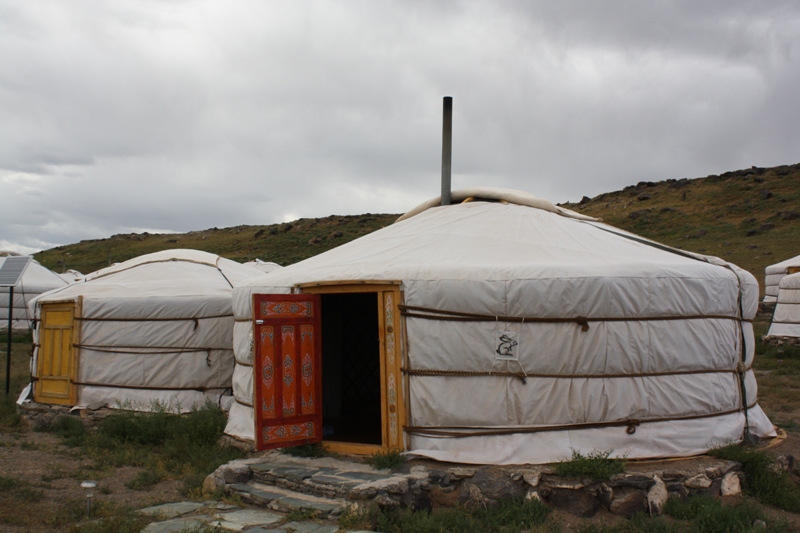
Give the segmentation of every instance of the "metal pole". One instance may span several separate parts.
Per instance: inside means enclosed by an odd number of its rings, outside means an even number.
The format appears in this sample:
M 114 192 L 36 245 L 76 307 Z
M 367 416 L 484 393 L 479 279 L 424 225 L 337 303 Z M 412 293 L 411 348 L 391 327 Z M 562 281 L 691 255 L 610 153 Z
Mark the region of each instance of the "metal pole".
M 7 350 L 5 394 L 8 396 L 10 392 L 10 381 L 11 359 L 12 329 L 13 301 L 13 286 L 9 286 L 9 313 L 8 318 L 7 341 Z
M 446 95 L 443 99 L 443 131 L 442 154 L 441 193 L 441 205 L 450 205 L 451 201 L 451 170 L 452 148 L 452 97 Z

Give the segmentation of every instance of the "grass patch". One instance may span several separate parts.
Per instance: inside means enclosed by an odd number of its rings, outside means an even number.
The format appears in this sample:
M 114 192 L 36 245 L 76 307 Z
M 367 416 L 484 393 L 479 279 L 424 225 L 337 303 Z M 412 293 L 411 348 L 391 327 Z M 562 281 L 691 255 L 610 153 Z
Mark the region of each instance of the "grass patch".
M 79 419 L 67 416 L 56 418 L 49 429 L 61 437 L 67 445 L 82 446 L 82 451 L 94 461 L 92 470 L 101 471 L 112 467 L 137 466 L 145 468 L 128 485 L 131 489 L 144 490 L 165 479 L 182 479 L 184 495 L 199 494 L 203 480 L 221 464 L 242 456 L 243 452 L 235 448 L 218 444 L 226 422 L 224 413 L 215 405 L 210 404 L 202 408 L 179 415 L 168 413 L 163 408 L 150 412 L 121 411 L 108 416 L 99 423 L 96 432 L 87 432 Z
M 379 452 L 372 455 L 366 459 L 366 463 L 377 469 L 393 469 L 402 466 L 405 462 L 405 457 L 398 451 L 388 451 L 386 452 Z
M 687 530 L 683 525 L 668 521 L 662 517 L 651 517 L 643 513 L 638 513 L 630 519 L 613 525 L 589 523 L 584 524 L 578 528 L 578 533 L 682 533 Z
M 597 479 L 609 479 L 612 475 L 623 473 L 625 470 L 626 463 L 625 459 L 613 459 L 609 457 L 614 450 L 595 450 L 584 456 L 581 452 L 573 449 L 571 460 L 555 463 L 553 466 L 555 473 L 560 476 L 588 476 Z
M 743 489 L 746 494 L 755 498 L 760 502 L 771 505 L 787 511 L 800 512 L 800 488 L 791 479 L 788 474 L 775 471 L 772 467 L 774 460 L 768 452 L 754 449 L 739 445 L 730 445 L 708 451 L 708 455 L 738 462 L 742 464 L 744 473 Z
M 162 477 L 158 472 L 148 469 L 147 469 L 140 472 L 131 480 L 124 485 L 131 490 L 146 490 L 162 481 Z
M 377 517 L 377 530 L 387 533 L 402 533 L 406 532 L 427 533 L 517 533 L 543 527 L 550 512 L 540 501 L 506 500 L 493 507 L 471 510 L 459 508 L 446 509 L 446 508 L 437 509 L 431 512 L 414 512 L 406 510 L 399 510 L 383 512 Z
M 62 438 L 64 444 L 70 447 L 76 447 L 83 444 L 88 433 L 80 419 L 72 416 L 64 415 L 56 417 L 50 425 L 50 426 L 44 429 L 53 433 Z

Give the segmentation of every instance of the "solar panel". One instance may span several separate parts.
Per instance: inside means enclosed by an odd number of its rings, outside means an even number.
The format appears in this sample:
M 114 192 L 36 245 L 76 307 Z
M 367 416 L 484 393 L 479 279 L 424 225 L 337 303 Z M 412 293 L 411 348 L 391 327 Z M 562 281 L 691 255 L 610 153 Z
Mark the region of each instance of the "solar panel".
M 31 256 L 12 256 L 10 257 L 6 257 L 4 262 L 0 267 L 0 287 L 15 287 L 32 258 Z

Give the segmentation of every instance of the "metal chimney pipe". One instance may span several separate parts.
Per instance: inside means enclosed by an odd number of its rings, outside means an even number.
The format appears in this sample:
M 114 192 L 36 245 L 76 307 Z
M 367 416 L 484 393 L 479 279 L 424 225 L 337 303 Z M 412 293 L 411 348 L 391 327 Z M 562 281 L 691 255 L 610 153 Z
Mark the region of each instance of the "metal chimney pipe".
M 441 190 L 441 205 L 450 205 L 451 201 L 451 170 L 452 148 L 452 97 L 446 95 L 443 99 L 443 130 L 442 153 Z

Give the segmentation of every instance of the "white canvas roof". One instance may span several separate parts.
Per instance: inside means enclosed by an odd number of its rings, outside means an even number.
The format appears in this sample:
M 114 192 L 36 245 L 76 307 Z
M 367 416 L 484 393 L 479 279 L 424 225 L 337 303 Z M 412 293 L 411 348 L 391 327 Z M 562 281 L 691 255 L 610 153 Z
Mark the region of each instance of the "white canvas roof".
M 269 278 L 234 289 L 236 371 L 234 377 L 235 403 L 226 432 L 242 439 L 253 439 L 251 324 L 252 294 L 297 292 L 297 284 L 351 280 L 400 281 L 406 305 L 448 313 L 467 313 L 488 317 L 515 317 L 515 321 L 463 322 L 406 317 L 408 363 L 412 370 L 485 373 L 493 369 L 498 336 L 510 332 L 518 341 L 520 366 L 529 377 L 525 382 L 506 376 L 468 377 L 409 375 L 410 426 L 421 428 L 450 428 L 446 439 L 424 430 L 408 435 L 408 452 L 445 461 L 504 464 L 553 462 L 570 456 L 571 450 L 609 450 L 631 458 L 693 455 L 722 443 L 741 440 L 745 424 L 737 367 L 743 359 L 750 431 L 762 436 L 773 435 L 773 427 L 756 403 L 756 381 L 751 369 L 755 340 L 750 322 L 758 307 L 758 284 L 751 274 L 722 260 L 673 250 L 519 192 L 474 189 L 452 193 L 455 200 L 477 196 L 477 201 L 438 207 L 435 199 L 415 209 L 392 225 L 317 256 L 269 274 Z M 632 435 L 618 425 L 631 419 L 640 424 Z M 583 316 L 591 327 L 585 330 L 575 324 Z M 457 436 L 482 431 L 492 435 Z
M 800 337 L 800 273 L 795 274 L 784 275 L 780 281 L 773 318 L 767 336 L 770 337 Z
M 62 273 L 58 274 L 64 280 L 71 284 L 76 282 L 83 281 L 85 277 L 82 273 L 74 269 L 70 269 Z
M 765 294 L 763 302 L 768 303 L 775 303 L 777 299 L 780 281 L 789 271 L 789 269 L 800 268 L 800 255 L 766 267 L 765 272 Z
M 253 261 L 246 262 L 245 265 L 250 266 L 256 268 L 261 271 L 267 273 L 282 268 L 282 266 L 276 263 L 272 262 L 268 262 L 257 258 Z
M 78 350 L 78 406 L 94 408 L 103 406 L 114 407 L 127 403 L 146 410 L 155 399 L 173 410 L 190 408 L 210 398 L 216 401 L 230 388 L 233 368 L 231 292 L 234 286 L 266 276 L 262 272 L 216 255 L 200 251 L 177 249 L 144 255 L 97 271 L 86 276 L 86 280 L 43 295 L 34 301 L 36 316 L 41 318 L 42 304 L 81 301 L 81 317 L 76 323 L 80 330 Z M 33 366 L 35 376 L 38 351 Z
M 37 296 L 43 293 L 59 287 L 64 286 L 68 283 L 52 271 L 44 267 L 33 259 L 28 265 L 13 292 L 14 300 L 12 310 L 13 316 L 12 329 L 28 329 L 33 316 L 28 309 L 28 303 Z M 0 287 L 0 329 L 7 329 L 9 313 L 9 287 Z M 5 251 L 0 251 L 0 268 L 3 264 L 6 257 L 22 255 L 15 252 Z

